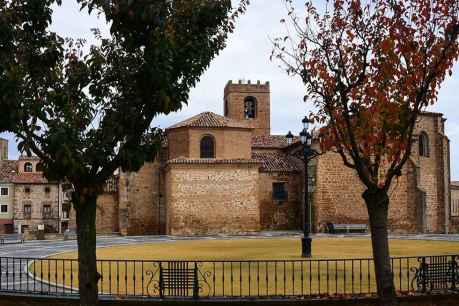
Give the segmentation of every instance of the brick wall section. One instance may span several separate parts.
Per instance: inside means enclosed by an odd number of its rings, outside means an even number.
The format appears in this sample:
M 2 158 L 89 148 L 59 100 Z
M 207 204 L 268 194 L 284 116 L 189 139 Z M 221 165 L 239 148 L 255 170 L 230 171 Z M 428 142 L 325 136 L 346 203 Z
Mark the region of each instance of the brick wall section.
M 119 196 L 119 225 L 121 233 L 130 235 L 153 234 L 159 234 L 161 226 L 159 215 L 165 204 L 162 197 L 161 189 L 164 184 L 161 181 L 161 168 L 159 162 L 147 163 L 136 173 L 123 173 L 120 175 Z
M 258 199 L 258 164 L 233 164 L 228 165 L 204 164 L 169 165 L 166 171 L 168 230 L 168 234 L 177 235 L 192 235 L 245 232 L 260 230 L 260 209 Z
M 167 130 L 168 148 L 168 159 L 172 159 L 180 157 L 189 157 L 189 129 L 185 128 L 180 128 L 178 129 Z
M 200 140 L 206 135 L 212 135 L 216 142 L 215 154 L 217 159 L 251 159 L 251 130 L 247 129 L 232 129 L 226 128 L 224 129 L 190 129 L 189 136 L 190 134 L 189 142 L 190 146 L 189 151 L 190 153 L 188 157 L 194 159 L 200 158 Z
M 224 92 L 224 103 L 226 111 L 224 115 L 227 117 L 243 121 L 248 121 L 254 128 L 254 135 L 270 135 L 270 86 L 268 82 L 264 84 L 254 84 L 244 83 L 238 84 L 230 82 L 229 81 L 225 87 Z M 244 112 L 244 99 L 249 96 L 255 97 L 257 101 L 256 117 L 253 119 L 245 119 Z
M 174 159 L 180 157 L 191 158 L 196 159 L 200 158 L 200 142 L 203 137 L 207 135 L 213 136 L 215 141 L 215 157 L 218 159 L 251 159 L 251 139 L 252 133 L 250 129 L 220 128 L 178 128 L 174 129 L 168 130 L 168 137 L 169 159 Z
M 56 231 L 58 231 L 59 222 L 58 189 L 58 185 L 52 184 L 17 184 L 15 187 L 14 212 L 14 224 L 16 232 L 18 227 L 24 225 L 28 226 L 28 230 L 36 230 L 37 224 L 44 224 Z M 51 205 L 52 215 L 50 219 L 43 219 L 43 205 Z M 31 219 L 24 219 L 24 204 L 30 204 L 32 208 Z M 26 187 L 30 189 L 30 193 L 25 192 Z M 50 192 L 46 193 L 44 188 L 49 188 Z
M 316 230 L 322 229 L 327 222 L 343 224 L 368 224 L 368 215 L 365 203 L 361 196 L 365 188 L 353 170 L 343 166 L 343 162 L 340 156 L 334 153 L 328 153 L 321 156 L 317 161 L 316 183 L 313 199 L 314 224 Z M 412 167 L 409 163 L 405 168 L 402 176 L 394 180 L 390 192 L 389 228 L 393 232 L 416 232 L 416 217 L 414 213 L 416 210 L 415 194 L 413 190 L 414 183 L 413 180 L 414 175 Z
M 314 221 L 313 223 L 316 227 L 316 231 L 328 222 L 337 223 L 367 223 L 367 214 L 363 200 L 361 198 L 361 194 L 364 190 L 362 185 L 351 169 L 344 169 L 342 163 L 343 163 L 338 154 L 328 153 L 317 159 L 317 167 L 315 191 L 313 196 L 314 214 Z M 338 189 L 339 192 L 333 191 Z
M 102 234 L 106 234 L 119 232 L 119 223 L 118 216 L 119 218 L 118 195 L 115 193 L 106 193 L 99 196 L 97 200 L 96 221 L 96 227 L 97 233 Z
M 417 182 L 417 188 L 426 193 L 426 200 L 425 217 L 426 223 L 424 227 L 425 232 L 436 232 L 434 233 L 444 232 L 445 218 L 445 201 L 448 201 L 445 197 L 445 184 L 444 182 L 445 176 L 449 177 L 449 173 L 445 173 L 445 163 L 443 150 L 445 138 L 443 134 L 443 125 L 442 118 L 437 114 L 423 115 L 416 125 L 414 134 L 418 135 L 423 131 L 427 133 L 429 140 L 429 157 L 419 156 L 419 147 L 418 142 L 414 143 L 412 154 L 412 160 L 416 163 L 418 173 Z
M 440 116 L 432 114 L 421 117 L 416 126 L 415 134 L 418 135 L 422 131 L 426 132 L 429 137 L 430 156 L 419 156 L 419 146 L 417 142 L 413 146 L 411 158 L 404 167 L 402 177 L 393 180 L 390 192 L 390 201 L 389 222 L 391 231 L 408 233 L 423 232 L 431 232 L 440 233 L 444 231 L 445 215 L 445 207 L 450 202 L 445 192 L 446 188 L 445 177 L 449 177 L 447 162 L 447 140 L 443 134 L 443 122 Z M 364 187 L 356 175 L 354 170 L 346 168 L 338 154 L 328 153 L 319 158 L 316 176 L 316 191 L 314 197 L 315 226 L 317 230 L 324 222 L 343 223 L 368 223 L 368 218 L 364 202 L 361 197 Z M 421 191 L 426 193 L 426 207 L 422 208 Z M 424 219 L 425 224 L 421 224 Z
M 301 174 L 294 173 L 261 172 L 259 176 L 259 195 L 261 226 L 263 230 L 279 230 L 296 229 L 301 228 L 301 199 L 300 199 L 302 187 L 301 186 Z M 288 200 L 280 202 L 272 199 L 272 184 L 275 182 L 285 182 L 288 193 Z

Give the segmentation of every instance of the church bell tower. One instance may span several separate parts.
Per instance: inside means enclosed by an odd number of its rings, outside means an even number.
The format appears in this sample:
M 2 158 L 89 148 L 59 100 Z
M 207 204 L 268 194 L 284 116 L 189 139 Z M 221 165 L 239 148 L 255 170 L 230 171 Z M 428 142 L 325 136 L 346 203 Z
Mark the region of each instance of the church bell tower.
M 225 87 L 224 92 L 224 114 L 226 117 L 242 121 L 246 121 L 254 127 L 253 134 L 255 136 L 266 136 L 270 135 L 270 86 L 269 82 L 262 84 L 258 81 L 253 85 L 250 80 L 246 82 L 240 81 L 236 83 L 229 81 Z

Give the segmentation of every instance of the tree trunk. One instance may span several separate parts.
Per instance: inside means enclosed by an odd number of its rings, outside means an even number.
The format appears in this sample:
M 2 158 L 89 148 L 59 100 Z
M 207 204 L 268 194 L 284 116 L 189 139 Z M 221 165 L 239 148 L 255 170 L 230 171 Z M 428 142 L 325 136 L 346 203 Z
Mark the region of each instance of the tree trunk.
M 96 213 L 96 204 L 97 196 L 91 196 L 86 198 L 83 197 L 75 206 L 78 237 L 78 252 L 79 274 L 79 283 L 80 305 L 83 306 L 93 306 L 97 304 L 99 275 L 97 271 L 96 258 L 96 227 L 95 223 Z
M 388 218 L 389 198 L 386 192 L 380 188 L 375 190 L 366 190 L 362 196 L 366 203 L 370 221 L 371 235 L 373 255 L 375 272 L 379 302 L 379 306 L 389 306 L 398 305 L 395 290 L 389 250 L 388 231 Z

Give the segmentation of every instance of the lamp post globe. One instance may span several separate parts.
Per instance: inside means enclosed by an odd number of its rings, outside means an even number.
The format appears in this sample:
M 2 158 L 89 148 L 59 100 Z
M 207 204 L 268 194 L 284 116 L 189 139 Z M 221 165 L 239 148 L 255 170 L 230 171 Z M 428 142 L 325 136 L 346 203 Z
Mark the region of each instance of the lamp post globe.
M 307 131 L 309 128 L 310 121 L 306 115 L 302 120 L 303 128 L 303 129 Z
M 299 136 L 300 134 L 300 140 L 303 145 L 305 145 L 307 140 L 307 137 L 308 133 L 306 129 L 304 129 L 300 132 Z
M 294 136 L 293 135 L 291 132 L 290 130 L 286 136 L 288 146 L 292 145 Z

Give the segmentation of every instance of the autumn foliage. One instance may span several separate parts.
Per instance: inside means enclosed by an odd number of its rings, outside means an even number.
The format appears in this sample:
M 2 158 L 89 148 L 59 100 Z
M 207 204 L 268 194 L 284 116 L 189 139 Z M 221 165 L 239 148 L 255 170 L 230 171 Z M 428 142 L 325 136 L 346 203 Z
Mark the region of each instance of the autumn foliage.
M 413 130 L 421 112 L 437 101 L 438 91 L 447 74 L 451 74 L 453 65 L 459 56 L 459 0 L 426 1 L 422 0 L 408 0 L 404 1 L 382 0 L 373 1 L 337 0 L 327 1 L 324 9 L 319 11 L 311 1 L 306 1 L 304 15 L 300 16 L 291 0 L 285 0 L 289 17 L 280 21 L 287 26 L 287 35 L 274 40 L 273 58 L 279 60 L 289 74 L 300 76 L 306 88 L 305 102 L 311 102 L 316 110 L 311 113 L 311 119 L 321 124 L 321 146 L 324 151 L 333 151 L 340 154 L 345 165 L 354 170 L 366 188 L 362 195 L 366 205 L 369 217 L 378 294 L 380 298 L 380 305 L 396 305 L 395 290 L 389 254 L 388 233 L 389 188 L 394 177 L 401 176 L 403 167 L 408 161 L 415 138 Z
M 340 153 L 346 165 L 357 170 L 361 179 L 368 188 L 376 186 L 388 190 L 393 177 L 399 175 L 409 156 L 414 139 L 413 128 L 420 112 L 437 101 L 438 90 L 446 75 L 452 73 L 452 67 L 459 54 L 458 38 L 459 28 L 458 18 L 459 10 L 459 0 L 429 1 L 418 0 L 406 1 L 375 1 L 365 2 L 346 0 L 329 1 L 324 13 L 319 13 L 311 1 L 305 4 L 306 12 L 304 19 L 299 17 L 291 0 L 286 0 L 290 21 L 282 20 L 296 35 L 290 35 L 276 40 L 273 55 L 283 62 L 289 73 L 300 75 L 307 88 L 307 100 L 314 104 L 317 111 L 311 115 L 314 120 L 327 125 L 322 130 L 322 147 Z

